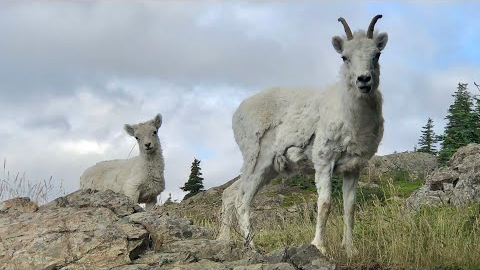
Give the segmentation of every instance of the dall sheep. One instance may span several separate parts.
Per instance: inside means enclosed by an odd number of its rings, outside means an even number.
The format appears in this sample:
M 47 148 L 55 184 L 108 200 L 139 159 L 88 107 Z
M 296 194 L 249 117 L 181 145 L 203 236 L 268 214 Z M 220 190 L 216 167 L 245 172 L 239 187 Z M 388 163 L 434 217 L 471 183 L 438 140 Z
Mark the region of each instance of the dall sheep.
M 152 120 L 134 125 L 125 124 L 124 129 L 128 134 L 136 138 L 139 147 L 140 155 L 129 159 L 113 160 L 100 162 L 89 168 L 84 172 L 80 178 L 80 186 L 85 189 L 88 188 L 99 190 L 105 190 L 109 189 L 123 194 L 129 197 L 136 203 L 146 203 L 146 210 L 152 210 L 157 202 L 157 196 L 161 194 L 165 189 L 164 170 L 164 159 L 162 154 L 162 150 L 158 135 L 158 130 L 162 123 L 162 116 L 158 113 Z
M 314 170 L 318 197 L 316 231 L 312 243 L 325 255 L 325 228 L 331 205 L 331 181 L 333 172 L 343 174 L 344 230 L 342 245 L 346 250 L 348 256 L 352 256 L 357 252 L 353 244 L 352 232 L 354 220 L 355 194 L 360 171 L 376 152 L 383 135 L 382 96 L 378 89 L 380 72 L 379 58 L 388 41 L 388 34 L 374 32 L 374 27 L 381 14 L 372 19 L 367 31 L 359 30 L 353 34 L 344 18 L 338 18 L 344 27 L 346 37 L 334 36 L 331 43 L 343 60 L 340 83 L 321 89 L 296 89 L 274 88 L 259 93 L 243 101 L 233 115 L 232 124 L 235 139 L 241 151 L 244 162 L 240 179 L 224 191 L 222 198 L 222 222 L 218 239 L 231 240 L 231 228 L 236 213 L 241 232 L 252 248 L 250 220 L 250 206 L 253 198 L 261 186 L 271 179 L 285 173 Z

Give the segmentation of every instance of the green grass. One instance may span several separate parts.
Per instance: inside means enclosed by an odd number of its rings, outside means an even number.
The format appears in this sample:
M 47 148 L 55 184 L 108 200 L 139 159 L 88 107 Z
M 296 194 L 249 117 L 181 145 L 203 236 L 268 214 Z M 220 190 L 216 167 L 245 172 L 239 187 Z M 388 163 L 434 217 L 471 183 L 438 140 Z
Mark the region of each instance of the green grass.
M 422 186 L 424 182 L 423 180 L 415 180 L 411 181 L 398 181 L 394 184 L 396 188 L 396 195 L 400 196 L 405 198 L 411 195 L 414 191 Z
M 480 269 L 480 203 L 461 207 L 447 206 L 431 208 L 425 208 L 417 212 L 411 211 L 404 208 L 403 199 L 384 202 L 376 199 L 358 208 L 356 213 L 354 233 L 355 245 L 360 253 L 349 260 L 340 245 L 343 231 L 343 219 L 338 200 L 335 204 L 327 224 L 327 251 L 329 255 L 337 264 L 352 267 L 361 267 L 379 265 L 383 267 L 415 269 Z M 257 249 L 262 252 L 268 252 L 289 245 L 298 245 L 310 242 L 313 238 L 315 230 L 315 210 L 310 208 L 298 213 L 295 218 L 278 222 L 268 222 L 256 225 L 254 229 L 254 239 Z M 219 224 L 214 221 L 198 221 L 194 223 L 217 230 Z

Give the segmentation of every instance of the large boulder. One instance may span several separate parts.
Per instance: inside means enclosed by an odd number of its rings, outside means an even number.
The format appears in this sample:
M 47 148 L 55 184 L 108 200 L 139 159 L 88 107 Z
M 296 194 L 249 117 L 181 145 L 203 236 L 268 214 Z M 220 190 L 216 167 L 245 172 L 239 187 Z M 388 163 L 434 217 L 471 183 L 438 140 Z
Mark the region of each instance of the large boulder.
M 148 232 L 143 226 L 127 222 L 119 217 L 115 212 L 123 212 L 125 208 L 134 209 L 134 204 L 125 199 L 124 204 L 107 208 L 99 204 L 95 206 L 82 204 L 82 207 L 54 206 L 55 203 L 49 204 L 32 211 L 36 207 L 11 207 L 6 211 L 0 214 L 0 269 L 57 269 L 64 267 L 71 269 L 83 268 L 106 269 L 130 263 L 134 259 L 148 247 Z M 79 191 L 62 198 L 67 202 L 75 197 L 79 200 L 86 200 L 85 196 L 95 195 L 100 197 L 104 195 L 108 196 L 109 192 L 91 192 Z M 30 205 L 23 199 L 13 199 L 19 205 Z M 12 204 L 4 201 L 3 205 Z
M 383 156 L 373 156 L 364 170 L 366 177 L 366 182 L 377 182 L 383 175 L 392 175 L 396 172 L 406 172 L 411 179 L 423 179 L 433 171 L 438 165 L 437 158 L 433 155 L 427 153 L 417 152 L 404 152 L 400 153 L 396 153 Z
M 173 216 L 159 211 L 146 212 L 136 205 L 126 196 L 110 191 L 98 191 L 86 189 L 78 191 L 40 206 L 26 198 L 14 198 L 0 203 L 0 269 L 104 269 L 127 270 L 180 269 L 220 269 L 224 270 L 257 269 L 335 269 L 335 265 L 326 260 L 311 244 L 298 247 L 287 247 L 268 254 L 260 254 L 246 247 L 242 243 L 213 240 L 214 233 L 209 229 L 194 225 L 190 220 Z
M 480 201 L 480 144 L 472 144 L 460 148 L 454 153 L 446 166 L 437 169 L 427 177 L 425 185 L 411 195 L 407 200 L 407 204 L 414 209 L 418 209 L 423 205 L 443 205 L 447 204 L 456 205 L 460 205 L 471 202 Z

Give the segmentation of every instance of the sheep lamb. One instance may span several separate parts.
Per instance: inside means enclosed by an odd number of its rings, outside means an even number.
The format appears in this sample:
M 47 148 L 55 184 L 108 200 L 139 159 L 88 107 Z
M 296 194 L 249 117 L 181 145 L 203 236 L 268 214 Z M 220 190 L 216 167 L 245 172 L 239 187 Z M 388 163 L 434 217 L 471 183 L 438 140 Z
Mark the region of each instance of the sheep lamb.
M 222 222 L 218 239 L 231 240 L 232 229 L 236 219 L 245 240 L 253 249 L 250 220 L 251 202 L 260 187 L 273 178 L 291 173 L 310 171 L 315 172 L 315 182 L 318 194 L 316 231 L 312 243 L 325 255 L 325 228 L 331 205 L 332 173 L 343 174 L 344 228 L 342 245 L 350 258 L 357 252 L 353 244 L 352 232 L 354 220 L 355 194 L 360 171 L 377 151 L 380 142 L 383 136 L 382 95 L 378 88 L 380 73 L 379 58 L 388 41 L 388 34 L 374 31 L 374 27 L 381 14 L 372 19 L 367 31 L 359 30 L 353 34 L 344 18 L 339 18 L 346 33 L 345 37 L 336 36 L 332 37 L 332 44 L 343 60 L 340 83 L 321 89 L 296 89 L 274 88 L 256 94 L 241 103 L 233 116 L 232 125 L 235 139 L 241 151 L 244 162 L 240 179 L 225 190 L 222 196 Z
M 123 159 L 99 162 L 85 171 L 80 178 L 80 186 L 84 189 L 89 188 L 99 190 L 105 190 L 110 189 L 116 192 L 121 193 L 129 197 L 136 203 L 146 203 L 146 210 L 152 210 L 157 202 L 157 196 L 161 194 L 165 189 L 164 170 L 164 159 L 162 154 L 162 150 L 158 135 L 158 130 L 162 123 L 162 117 L 158 113 L 152 120 L 134 125 L 125 124 L 124 129 L 129 135 L 135 137 L 138 143 L 140 155 L 129 159 Z

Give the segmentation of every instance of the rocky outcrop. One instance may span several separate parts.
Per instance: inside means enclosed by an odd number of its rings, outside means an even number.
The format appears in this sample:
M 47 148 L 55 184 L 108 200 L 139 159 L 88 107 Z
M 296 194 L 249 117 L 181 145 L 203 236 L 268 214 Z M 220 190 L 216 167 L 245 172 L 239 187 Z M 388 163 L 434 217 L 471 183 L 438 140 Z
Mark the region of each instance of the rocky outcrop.
M 423 179 L 431 173 L 438 165 L 437 158 L 431 154 L 419 152 L 405 152 L 401 153 L 397 153 L 383 156 L 375 156 L 369 161 L 368 166 L 364 169 L 364 173 L 366 176 L 366 182 L 375 182 L 385 175 L 392 175 L 399 171 L 407 173 L 410 179 Z
M 213 240 L 214 236 L 212 230 L 194 225 L 189 220 L 158 212 L 145 212 L 133 203 L 129 198 L 109 190 L 104 191 L 80 190 L 40 207 L 26 198 L 16 198 L 0 203 L 0 269 L 105 269 L 128 270 L 173 269 L 220 269 L 224 270 L 257 269 L 334 269 L 335 265 L 324 258 L 315 247 L 309 244 L 297 247 L 289 247 L 266 254 L 260 254 L 245 247 L 240 243 Z
M 443 204 L 459 205 L 480 200 L 480 144 L 470 144 L 460 148 L 451 158 L 446 166 L 436 169 L 432 174 L 427 177 L 425 185 L 411 195 L 407 200 L 407 204 L 414 209 L 418 209 L 423 205 L 445 205 Z
M 112 192 L 94 192 L 87 190 L 82 190 L 43 206 L 24 208 L 25 198 L 10 199 L 2 204 L 12 205 L 7 211 L 0 214 L 0 269 L 58 269 L 64 267 L 71 269 L 83 268 L 104 269 L 127 264 L 138 257 L 149 245 L 148 232 L 143 226 L 125 221 L 116 212 L 134 212 L 134 204 L 127 198 L 118 197 Z M 115 198 L 122 202 L 117 204 L 103 200 L 94 200 L 102 197 L 109 198 Z M 67 201 L 74 201 L 74 207 L 70 207 Z M 37 211 L 29 211 L 35 207 Z M 90 204 L 83 203 L 88 200 Z

